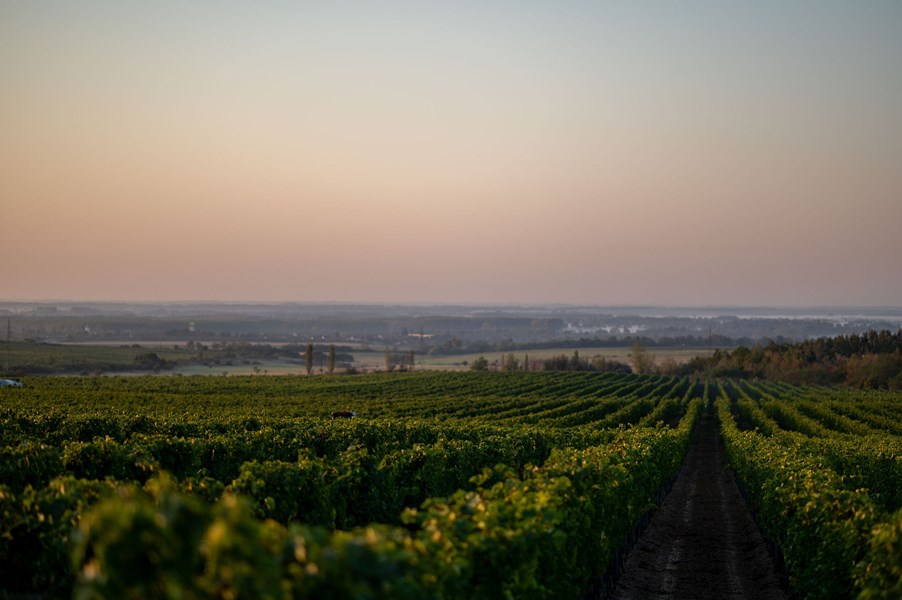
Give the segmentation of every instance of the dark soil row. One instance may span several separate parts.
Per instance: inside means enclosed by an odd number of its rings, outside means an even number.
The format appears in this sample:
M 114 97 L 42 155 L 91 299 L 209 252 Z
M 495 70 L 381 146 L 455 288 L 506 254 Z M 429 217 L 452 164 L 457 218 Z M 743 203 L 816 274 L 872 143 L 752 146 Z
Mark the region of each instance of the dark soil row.
M 615 600 L 678 599 L 787 599 L 787 594 L 774 571 L 773 564 L 764 541 L 740 494 L 732 475 L 726 468 L 726 459 L 716 420 L 705 414 L 699 420 L 685 465 L 674 485 L 629 556 L 612 596 Z

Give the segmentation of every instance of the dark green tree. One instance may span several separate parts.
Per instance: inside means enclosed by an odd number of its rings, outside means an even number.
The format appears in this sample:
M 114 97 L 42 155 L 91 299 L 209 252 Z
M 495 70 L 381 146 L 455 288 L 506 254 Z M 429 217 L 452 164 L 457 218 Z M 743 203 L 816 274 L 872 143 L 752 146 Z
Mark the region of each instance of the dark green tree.
M 313 343 L 308 343 L 305 350 L 305 364 L 307 375 L 311 374 L 313 366 Z
M 582 370 L 582 364 L 581 360 L 579 356 L 578 350 L 574 350 L 573 354 L 569 361 L 568 370 L 572 370 L 577 371 Z
M 470 367 L 470 370 L 475 371 L 488 371 L 488 360 L 484 356 L 480 356 L 479 358 L 473 361 Z

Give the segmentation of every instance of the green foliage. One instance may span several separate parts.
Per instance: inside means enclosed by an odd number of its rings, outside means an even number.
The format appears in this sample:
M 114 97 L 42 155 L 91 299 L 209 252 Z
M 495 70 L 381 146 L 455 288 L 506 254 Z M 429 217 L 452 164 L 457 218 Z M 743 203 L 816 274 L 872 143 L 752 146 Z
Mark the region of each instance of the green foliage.
M 315 524 L 329 525 L 334 523 L 335 513 L 331 508 L 325 482 L 324 466 L 322 460 L 306 459 L 296 463 L 273 461 L 258 462 L 254 460 L 243 464 L 238 477 L 232 482 L 230 489 L 234 492 L 256 500 L 257 516 L 261 518 L 270 518 L 283 523 L 298 521 Z
M 403 529 L 374 525 L 354 531 L 330 533 L 320 528 L 292 527 L 285 553 L 283 588 L 287 587 L 294 597 L 349 599 L 363 600 L 385 598 L 417 600 L 424 598 L 441 597 L 439 590 L 453 588 L 453 581 L 448 581 L 449 571 L 442 570 L 443 557 L 428 554 L 426 544 Z
M 470 370 L 478 372 L 488 370 L 488 360 L 483 356 L 481 356 L 472 362 L 470 366 Z
M 227 494 L 214 506 L 211 522 L 203 536 L 203 541 L 196 555 L 204 561 L 203 572 L 199 587 L 205 592 L 202 597 L 221 598 L 277 598 L 282 596 L 281 572 L 282 568 L 281 553 L 286 538 L 284 529 L 272 521 L 258 522 L 239 498 Z
M 477 487 L 426 501 L 420 509 L 407 509 L 404 528 L 375 525 L 331 533 L 308 525 L 286 528 L 271 520 L 259 521 L 251 505 L 228 493 L 212 506 L 182 492 L 168 478 L 149 480 L 145 491 L 130 485 L 90 509 L 79 525 L 72 559 L 77 573 L 75 598 L 327 597 L 331 598 L 516 597 L 554 598 L 580 595 L 615 551 L 627 527 L 650 505 L 656 489 L 680 466 L 696 411 L 690 411 L 680 429 L 640 429 L 620 432 L 608 447 L 554 450 L 544 466 L 527 469 L 522 477 L 504 468 L 487 469 L 472 482 Z M 250 486 L 251 492 L 274 491 L 270 510 L 275 510 L 289 479 L 310 474 L 281 463 L 246 464 L 235 487 Z M 349 451 L 341 456 L 356 468 L 368 469 L 367 452 Z M 346 497 L 359 499 L 361 490 L 346 489 Z
M 520 370 L 520 363 L 513 353 L 507 353 L 504 357 L 501 367 L 502 371 L 511 372 Z
M 71 533 L 88 507 L 112 492 L 115 486 L 110 483 L 63 478 L 59 478 L 40 488 L 27 487 L 17 495 L 0 484 L 0 558 L 0 591 L 19 593 L 47 593 L 53 596 L 69 596 L 73 581 L 69 555 L 69 541 Z
M 312 343 L 307 343 L 304 354 L 305 360 L 305 367 L 307 375 L 311 374 L 313 366 L 314 348 Z
M 902 332 L 870 331 L 864 334 L 853 334 L 846 336 L 824 337 L 791 344 L 771 342 L 764 346 L 758 345 L 751 348 L 739 347 L 731 352 L 718 350 L 711 357 L 697 357 L 678 371 L 687 374 L 706 375 L 710 377 L 761 378 L 798 384 L 820 385 L 845 384 L 868 389 L 902 390 Z
M 628 373 L 632 372 L 631 367 L 627 364 L 600 356 L 595 356 L 591 360 L 581 358 L 577 349 L 569 358 L 565 353 L 547 358 L 542 361 L 542 368 L 547 371 L 581 371 L 604 372 L 615 372 Z
M 902 597 L 902 509 L 872 529 L 868 544 L 868 551 L 865 559 L 856 565 L 856 584 L 861 590 L 859 598 L 863 600 L 894 599 Z
M 825 464 L 841 460 L 833 454 L 842 447 L 772 428 L 769 438 L 756 431 L 740 431 L 731 415 L 726 397 L 717 400 L 717 409 L 730 463 L 744 483 L 763 532 L 778 544 L 785 558 L 793 587 L 804 598 L 825 598 L 848 597 L 860 594 L 864 597 L 883 597 L 884 590 L 898 588 L 899 583 L 891 580 L 899 575 L 897 514 L 887 519 L 867 490 L 848 486 L 847 479 Z M 896 554 L 884 555 L 881 550 L 895 550 Z
M 150 482 L 150 495 L 135 487 L 120 487 L 117 497 L 103 501 L 87 513 L 78 529 L 73 556 L 78 578 L 77 598 L 160 598 L 197 597 L 196 574 L 201 571 L 204 557 L 198 552 L 210 519 L 209 508 L 194 498 L 169 493 L 166 480 Z
M 134 364 L 137 369 L 158 371 L 162 369 L 170 368 L 175 365 L 163 359 L 155 352 L 143 352 L 136 355 L 134 359 Z
M 617 373 L 515 371 L 483 373 L 394 373 L 359 377 L 201 378 L 32 378 L 0 416 L 0 593 L 70 596 L 83 597 L 333 597 L 337 598 L 510 597 L 574 597 L 584 593 L 615 556 L 627 531 L 650 508 L 661 486 L 681 465 L 695 419 L 715 395 L 731 464 L 740 476 L 765 533 L 780 545 L 800 595 L 823 598 L 852 590 L 866 597 L 888 597 L 898 573 L 900 447 L 895 427 L 902 416 L 896 394 L 747 383 L 693 382 L 687 379 Z M 328 419 L 333 410 L 356 410 L 354 419 Z
M 63 473 L 63 462 L 61 454 L 57 448 L 41 443 L 26 440 L 14 446 L 0 447 L 0 482 L 13 491 L 20 491 L 27 486 L 42 487 L 54 477 Z
M 142 370 L 157 370 L 169 368 L 177 362 L 184 362 L 190 359 L 192 355 L 191 351 L 185 348 L 156 348 L 152 351 L 141 351 L 140 347 L 131 345 L 113 346 L 93 346 L 41 343 L 29 341 L 12 341 L 7 343 L 5 354 L 8 356 L 12 374 L 23 375 L 114 372 Z
M 134 487 L 121 487 L 115 497 L 102 501 L 87 513 L 76 532 L 73 559 L 77 574 L 76 598 L 232 598 L 237 597 L 276 598 L 282 596 L 280 553 L 286 536 L 280 527 L 271 522 L 260 523 L 240 500 L 228 494 L 213 506 L 174 491 L 166 478 L 149 482 L 147 492 Z

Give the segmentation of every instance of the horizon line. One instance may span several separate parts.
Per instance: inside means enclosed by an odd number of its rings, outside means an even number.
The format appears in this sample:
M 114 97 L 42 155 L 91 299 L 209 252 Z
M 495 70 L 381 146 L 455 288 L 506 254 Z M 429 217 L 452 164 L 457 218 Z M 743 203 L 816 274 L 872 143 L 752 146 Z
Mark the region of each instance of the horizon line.
M 561 307 L 584 308 L 650 309 L 733 309 L 804 310 L 865 309 L 872 310 L 883 309 L 902 310 L 902 305 L 874 304 L 691 304 L 667 303 L 654 304 L 648 303 L 617 303 L 542 301 L 521 302 L 511 301 L 485 301 L 467 300 L 449 301 L 427 300 L 254 300 L 194 299 L 149 299 L 145 300 L 48 298 L 44 299 L 0 299 L 0 304 L 83 304 L 184 305 L 216 304 L 225 305 L 271 305 L 364 306 L 417 306 L 502 307 Z

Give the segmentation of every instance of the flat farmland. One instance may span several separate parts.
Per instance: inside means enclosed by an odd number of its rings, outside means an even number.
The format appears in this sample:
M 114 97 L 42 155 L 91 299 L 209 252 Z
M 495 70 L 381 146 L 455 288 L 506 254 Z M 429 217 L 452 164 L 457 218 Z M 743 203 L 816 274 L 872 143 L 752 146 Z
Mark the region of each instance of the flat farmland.
M 531 364 L 538 363 L 549 358 L 562 355 L 569 357 L 577 351 L 582 359 L 591 359 L 597 357 L 629 364 L 631 360 L 631 347 L 591 347 L 579 348 L 563 345 L 555 348 L 528 350 L 518 350 L 487 352 L 456 355 L 424 355 L 416 354 L 416 366 L 430 369 L 453 370 L 467 370 L 474 360 L 484 356 L 492 364 L 500 365 L 507 354 L 513 354 L 521 363 L 528 356 Z M 709 347 L 689 348 L 690 347 L 658 347 L 646 349 L 653 355 L 657 364 L 661 364 L 670 358 L 680 365 L 698 356 L 710 356 L 715 350 Z M 354 351 L 355 367 L 371 370 L 381 370 L 385 368 L 385 351 Z
M 290 356 L 281 355 L 271 356 L 253 352 L 262 345 L 248 344 L 237 349 L 219 350 L 215 342 L 201 343 L 211 350 L 201 352 L 185 345 L 151 341 L 125 343 L 115 342 L 66 344 L 14 341 L 3 344 L 0 353 L 0 365 L 9 365 L 14 373 L 18 370 L 26 374 L 145 374 L 149 373 L 192 375 L 292 375 L 307 374 L 304 358 L 299 351 Z M 578 348 L 562 345 L 555 348 L 488 352 L 454 355 L 435 355 L 414 352 L 416 369 L 461 371 L 469 369 L 474 360 L 485 357 L 492 369 L 498 368 L 507 354 L 513 354 L 520 364 L 528 357 L 533 369 L 541 369 L 542 360 L 561 355 L 571 357 L 576 351 L 584 361 L 598 357 L 630 365 L 631 347 L 596 347 Z M 386 371 L 386 350 L 335 344 L 336 351 L 349 353 L 353 360 L 337 360 L 336 372 L 343 372 L 349 367 L 365 372 Z M 677 347 L 657 347 L 647 350 L 659 365 L 667 361 L 682 364 L 698 356 L 708 356 L 715 351 L 709 347 Z M 317 344 L 312 373 L 319 374 L 326 370 L 326 354 L 330 344 Z M 396 363 L 409 350 L 389 349 Z M 267 346 L 277 349 L 285 344 Z

